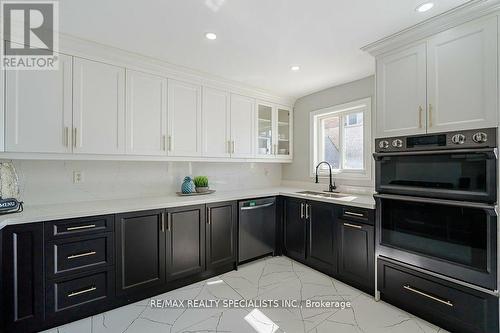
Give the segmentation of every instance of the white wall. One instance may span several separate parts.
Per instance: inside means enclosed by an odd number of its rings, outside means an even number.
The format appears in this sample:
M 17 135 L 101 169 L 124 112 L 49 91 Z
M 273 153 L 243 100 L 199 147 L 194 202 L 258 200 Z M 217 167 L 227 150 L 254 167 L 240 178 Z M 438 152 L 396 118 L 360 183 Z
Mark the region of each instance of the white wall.
M 179 190 L 183 178 L 187 175 L 205 175 L 209 177 L 210 187 L 217 190 L 236 190 L 240 188 L 257 188 L 280 185 L 281 176 L 281 165 L 270 163 L 231 163 L 145 162 L 101 161 L 57 161 L 15 160 L 13 162 L 19 177 L 21 194 L 21 199 L 30 205 L 126 198 L 172 195 Z M 83 171 L 84 182 L 77 184 L 73 184 L 73 171 Z
M 294 108 L 294 158 L 293 163 L 284 165 L 282 175 L 284 181 L 299 182 L 312 182 L 309 173 L 310 139 L 309 116 L 310 112 L 332 106 L 341 104 L 368 97 L 372 97 L 372 123 L 374 122 L 375 98 L 374 94 L 375 90 L 375 84 L 374 75 L 366 78 L 355 81 L 342 85 L 333 87 L 299 98 L 296 102 Z M 371 181 L 347 180 L 336 180 L 337 184 L 346 185 L 366 186 L 370 187 L 373 186 L 373 176 Z M 372 124 L 372 133 L 374 133 L 373 128 Z

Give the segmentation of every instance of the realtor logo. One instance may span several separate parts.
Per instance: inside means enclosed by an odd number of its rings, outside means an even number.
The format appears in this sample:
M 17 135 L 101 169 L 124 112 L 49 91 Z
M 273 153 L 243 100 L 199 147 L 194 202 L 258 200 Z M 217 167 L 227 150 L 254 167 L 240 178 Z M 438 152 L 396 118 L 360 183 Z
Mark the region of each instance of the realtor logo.
M 1 7 L 0 15 L 2 19 L 1 29 L 1 36 L 3 41 L 1 49 L 1 69 L 8 70 L 54 70 L 58 68 L 57 54 L 58 50 L 58 1 L 0 1 Z

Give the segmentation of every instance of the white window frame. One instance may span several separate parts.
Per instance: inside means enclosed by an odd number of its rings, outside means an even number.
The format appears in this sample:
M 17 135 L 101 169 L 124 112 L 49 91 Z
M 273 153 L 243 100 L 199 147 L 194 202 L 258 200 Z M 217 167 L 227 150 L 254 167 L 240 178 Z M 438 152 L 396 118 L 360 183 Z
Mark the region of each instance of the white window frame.
M 341 116 L 340 127 L 340 142 L 343 147 L 343 135 L 344 126 L 343 115 L 348 113 L 359 112 L 363 113 L 363 160 L 364 169 L 359 170 L 349 169 L 335 169 L 331 171 L 337 179 L 348 179 L 371 180 L 372 171 L 371 148 L 371 126 L 371 107 L 372 103 L 370 97 L 313 111 L 310 114 L 310 156 L 309 161 L 310 177 L 316 177 L 315 169 L 319 152 L 319 145 L 322 145 L 322 138 L 319 139 L 318 118 L 335 115 Z M 327 169 L 319 169 L 319 177 L 328 177 L 329 173 Z M 340 158 L 344 158 L 343 152 Z

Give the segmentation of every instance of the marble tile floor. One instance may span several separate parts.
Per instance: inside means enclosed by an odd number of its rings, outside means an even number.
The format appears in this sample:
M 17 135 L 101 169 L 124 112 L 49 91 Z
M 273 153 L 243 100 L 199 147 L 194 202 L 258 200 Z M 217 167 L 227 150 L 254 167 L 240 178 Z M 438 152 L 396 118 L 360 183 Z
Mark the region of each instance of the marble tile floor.
M 336 332 L 383 333 L 395 332 L 410 333 L 442 333 L 446 331 L 382 301 L 376 302 L 373 297 L 286 257 L 269 257 L 239 267 L 239 271 L 234 271 L 154 297 L 153 300 L 198 300 L 202 301 L 219 300 L 219 305 L 230 300 L 253 302 L 273 300 L 307 300 L 344 302 L 344 307 L 340 306 L 312 308 L 296 306 L 299 303 L 291 303 L 288 308 L 256 307 L 217 307 L 200 309 L 187 306 L 180 307 L 156 308 L 151 306 L 151 298 L 43 332 L 46 333 L 192 333 L 196 332 L 215 333 L 237 332 L 242 333 L 293 333 L 297 332 L 306 333 Z

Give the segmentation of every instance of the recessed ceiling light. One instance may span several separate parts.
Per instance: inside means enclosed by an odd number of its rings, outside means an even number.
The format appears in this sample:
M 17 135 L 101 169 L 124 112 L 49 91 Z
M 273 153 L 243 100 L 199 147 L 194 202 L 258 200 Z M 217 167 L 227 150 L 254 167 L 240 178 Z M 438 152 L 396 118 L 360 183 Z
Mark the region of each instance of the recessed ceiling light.
M 214 40 L 218 37 L 217 36 L 216 34 L 212 32 L 209 32 L 205 34 L 205 37 L 210 40 Z
M 293 71 L 299 71 L 300 70 L 300 66 L 296 65 L 292 66 L 289 68 Z
M 417 12 L 425 12 L 433 8 L 434 4 L 435 3 L 429 2 L 425 3 L 424 3 L 418 6 L 416 9 Z

